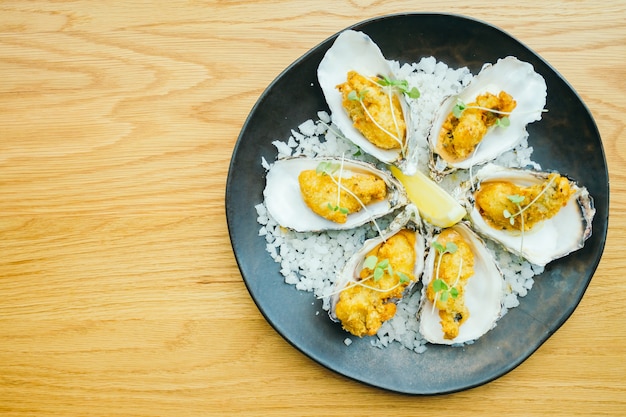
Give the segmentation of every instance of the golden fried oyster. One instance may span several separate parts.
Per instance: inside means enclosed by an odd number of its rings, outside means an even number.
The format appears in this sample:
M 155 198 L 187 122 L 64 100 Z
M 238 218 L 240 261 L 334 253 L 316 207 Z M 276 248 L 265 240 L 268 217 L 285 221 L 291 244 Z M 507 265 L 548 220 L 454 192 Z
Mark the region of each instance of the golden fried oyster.
M 338 302 L 335 307 L 335 314 L 345 330 L 358 337 L 375 335 L 384 322 L 392 318 L 396 312 L 396 305 L 393 299 L 399 299 L 406 288 L 415 278 L 413 274 L 416 261 L 416 254 L 415 249 L 416 235 L 414 231 L 403 229 L 370 251 L 366 257 L 366 263 L 360 273 L 360 280 L 356 283 L 352 282 L 340 293 Z
M 318 170 L 304 170 L 299 174 L 298 179 L 302 196 L 308 207 L 320 216 L 337 223 L 345 223 L 349 214 L 357 212 L 367 205 L 384 199 L 387 193 L 387 187 L 384 180 L 374 175 L 362 173 L 352 173 L 341 176 Z
M 337 86 L 342 95 L 342 104 L 352 120 L 355 128 L 362 133 L 365 138 L 380 149 L 400 149 L 404 144 L 406 133 L 406 125 L 400 101 L 397 95 L 389 89 L 384 89 L 378 82 L 379 78 L 368 78 L 354 71 L 350 71 L 347 76 L 347 81 Z
M 430 281 L 426 291 L 426 296 L 438 310 L 445 339 L 453 339 L 457 337 L 461 326 L 470 316 L 469 311 L 465 304 L 465 287 L 468 281 L 474 274 L 474 256 L 470 246 L 459 233 L 451 229 L 446 229 L 437 238 L 438 245 L 432 250 L 437 250 L 435 261 L 435 277 Z
M 575 192 L 568 179 L 553 172 L 543 183 L 525 187 L 517 185 L 507 181 L 491 181 L 483 183 L 475 195 L 476 206 L 487 224 L 494 228 L 502 230 L 529 231 L 538 223 L 554 216 L 564 207 Z
M 484 94 L 477 96 L 475 102 L 464 105 L 459 114 L 454 112 L 450 113 L 441 128 L 437 145 L 437 151 L 451 161 L 461 161 L 470 157 L 478 145 L 491 127 L 508 114 L 516 107 L 516 101 L 508 93 L 501 91 L 497 96 L 488 92 Z

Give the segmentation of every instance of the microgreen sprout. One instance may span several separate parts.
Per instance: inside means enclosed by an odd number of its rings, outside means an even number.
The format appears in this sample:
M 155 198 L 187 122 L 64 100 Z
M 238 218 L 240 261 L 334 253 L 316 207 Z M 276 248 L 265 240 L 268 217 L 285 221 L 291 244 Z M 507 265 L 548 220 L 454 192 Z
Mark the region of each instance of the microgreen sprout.
M 555 175 L 549 180 L 541 191 L 530 203 L 523 207 L 522 208 L 521 204 L 525 199 L 525 197 L 517 194 L 513 195 L 508 195 L 507 199 L 516 205 L 517 211 L 512 214 L 506 209 L 503 210 L 503 216 L 505 219 L 509 219 L 510 224 L 514 226 L 515 217 L 520 216 L 520 229 L 521 233 L 520 252 L 521 255 L 523 248 L 523 242 L 525 229 L 523 213 L 535 203 L 545 193 L 555 180 L 556 180 L 557 176 Z
M 515 195 L 507 195 L 507 199 L 514 203 L 518 210 L 515 214 L 512 214 L 506 209 L 503 210 L 503 217 L 509 219 L 510 225 L 514 225 L 514 218 L 522 214 L 524 210 L 521 207 L 521 203 L 525 200 L 525 196 Z M 523 222 L 523 216 L 521 216 L 521 222 Z
M 453 298 L 457 298 L 459 293 L 455 287 L 449 287 L 444 280 L 438 279 L 433 282 L 433 290 L 437 293 L 441 293 L 440 298 L 441 302 L 446 302 L 449 296 Z
M 506 117 L 498 118 L 496 120 L 496 126 L 504 128 L 508 127 L 510 124 L 510 120 L 509 118 L 505 116 Z
M 459 99 L 458 99 L 456 104 L 452 110 L 453 115 L 458 119 L 461 118 L 463 112 L 467 109 L 475 109 L 485 111 L 496 114 L 503 115 L 505 116 L 496 120 L 496 125 L 504 128 L 510 126 L 510 119 L 507 117 L 513 112 L 505 112 L 497 110 L 479 106 L 469 106 Z
M 456 252 L 459 246 L 452 242 L 448 242 L 444 245 L 435 240 L 432 244 L 433 248 L 436 249 L 439 254 L 435 275 L 435 278 L 432 285 L 435 292 L 435 296 L 433 302 L 433 312 L 434 312 L 438 297 L 443 302 L 447 301 L 448 297 L 457 298 L 459 294 L 458 289 L 454 288 L 460 279 L 462 268 L 462 258 L 460 259 L 459 270 L 457 277 L 453 285 L 449 286 L 445 281 L 439 278 L 439 272 L 442 259 L 444 254 L 452 254 Z
M 437 241 L 433 241 L 432 246 L 438 251 L 440 255 L 442 255 L 446 253 L 455 253 L 458 248 L 456 244 L 452 242 L 449 242 L 444 245 L 443 245 Z
M 516 195 L 508 195 L 507 198 L 516 205 L 518 211 L 512 214 L 507 210 L 503 210 L 503 216 L 508 219 L 511 225 L 515 224 L 514 223 L 514 218 L 521 215 L 521 221 L 523 225 L 523 218 L 522 214 L 535 203 L 536 203 L 541 196 L 545 193 L 555 180 L 556 180 L 557 176 L 555 175 L 549 180 L 541 191 L 530 203 L 523 207 L 521 205 L 525 198 L 524 196 Z M 522 225 L 522 232 L 524 228 Z
M 467 107 L 459 98 L 456 103 L 452 110 L 453 115 L 458 119 L 460 118 L 463 112 Z
M 352 282 L 347 286 L 329 294 L 325 295 L 319 298 L 329 297 L 352 287 L 359 286 L 378 292 L 389 292 L 401 286 L 410 282 L 411 278 L 406 274 L 400 271 L 394 271 L 389 260 L 390 259 L 380 259 L 380 261 L 376 255 L 371 255 L 366 257 L 362 265 L 363 270 L 367 269 L 373 272 L 363 279 Z M 380 288 L 371 286 L 366 284 L 367 280 L 372 280 L 377 283 L 383 276 L 386 271 L 391 276 L 398 276 L 398 282 L 390 288 Z
M 357 101 L 362 102 L 363 98 L 369 93 L 368 89 L 364 89 L 358 92 L 355 90 L 350 91 L 348 95 L 348 99 L 352 101 Z
M 363 264 L 363 269 L 368 269 L 373 271 L 372 275 L 375 282 L 378 282 L 383 276 L 386 271 L 391 276 L 395 275 L 393 269 L 388 259 L 383 259 L 379 261 L 376 255 L 369 255 L 365 260 Z M 396 272 L 399 278 L 399 283 L 405 283 L 409 280 L 407 276 L 400 272 Z
M 410 278 L 402 272 L 398 271 L 394 271 L 389 259 L 384 258 L 380 259 L 375 255 L 371 255 L 366 257 L 363 263 L 363 270 L 370 270 L 373 272 L 362 280 L 362 282 L 372 278 L 376 282 L 380 281 L 386 272 L 388 275 L 393 277 L 394 275 L 398 277 L 398 283 L 392 287 L 387 289 L 383 289 L 367 286 L 365 287 L 377 291 L 386 292 L 391 291 L 399 286 L 410 282 Z
M 458 99 L 455 105 L 452 110 L 453 115 L 458 119 L 460 118 L 463 112 L 467 109 L 473 109 L 480 110 L 504 116 L 500 118 L 496 121 L 496 125 L 504 128 L 510 126 L 510 119 L 507 117 L 512 114 L 512 111 L 510 112 L 501 111 L 485 107 L 472 105 L 470 106 L 466 105 L 462 100 Z M 525 113 L 533 113 L 537 110 L 532 110 Z M 542 109 L 541 112 L 547 112 L 547 109 Z
M 333 205 L 330 203 L 328 203 L 327 206 L 328 209 L 332 211 L 338 211 L 343 214 L 349 214 L 349 210 L 347 208 L 338 206 L 339 205 Z
M 393 80 L 388 77 L 383 75 L 377 80 L 378 84 L 384 87 L 390 87 L 395 88 L 402 93 L 413 99 L 416 99 L 420 97 L 420 91 L 415 87 L 409 89 L 408 81 L 404 80 Z
M 316 169 L 316 173 L 319 174 L 332 176 L 339 168 L 341 166 L 337 163 L 335 163 L 328 161 L 322 161 L 317 165 Z

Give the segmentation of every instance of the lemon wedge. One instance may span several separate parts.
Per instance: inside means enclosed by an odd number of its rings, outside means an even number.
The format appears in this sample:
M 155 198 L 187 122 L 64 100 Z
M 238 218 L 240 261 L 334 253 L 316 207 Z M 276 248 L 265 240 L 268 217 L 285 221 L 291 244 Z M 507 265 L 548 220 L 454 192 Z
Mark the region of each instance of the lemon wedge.
M 409 198 L 417 208 L 424 220 L 440 228 L 450 227 L 459 222 L 466 214 L 466 210 L 450 195 L 427 176 L 420 172 L 410 176 L 404 174 L 401 170 L 394 166 L 390 166 L 391 172 L 403 185 L 407 191 Z

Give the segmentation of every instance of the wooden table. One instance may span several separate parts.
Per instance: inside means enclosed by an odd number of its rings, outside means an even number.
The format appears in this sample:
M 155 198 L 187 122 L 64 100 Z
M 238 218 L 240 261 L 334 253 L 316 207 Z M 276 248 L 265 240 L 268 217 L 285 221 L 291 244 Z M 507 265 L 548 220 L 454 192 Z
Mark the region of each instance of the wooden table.
M 626 1 L 527 1 L 513 8 L 507 2 L 485 1 L 473 7 L 457 1 L 312 1 L 104 2 L 6 1 L 0 3 L 0 409 L 2 416 L 411 415 L 450 414 L 527 416 L 626 415 L 626 323 L 623 312 L 626 227 L 625 115 Z M 442 397 L 414 397 L 390 393 L 349 380 L 313 362 L 282 339 L 263 318 L 247 292 L 232 253 L 225 220 L 224 191 L 231 151 L 247 114 L 266 86 L 290 63 L 335 32 L 364 19 L 389 13 L 431 11 L 465 14 L 499 26 L 540 54 L 571 83 L 592 111 L 602 136 L 611 177 L 610 228 L 603 259 L 578 309 L 566 324 L 520 367 L 496 381 L 468 391 Z

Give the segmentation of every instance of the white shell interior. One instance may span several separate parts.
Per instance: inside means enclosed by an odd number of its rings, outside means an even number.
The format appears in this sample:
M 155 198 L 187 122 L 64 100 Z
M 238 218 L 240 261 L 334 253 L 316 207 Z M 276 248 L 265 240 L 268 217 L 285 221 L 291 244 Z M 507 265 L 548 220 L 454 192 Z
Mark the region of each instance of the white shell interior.
M 477 339 L 494 327 L 501 311 L 501 304 L 504 292 L 504 282 L 500 271 L 493 257 L 484 244 L 468 227 L 460 223 L 452 227 L 458 232 L 470 243 L 475 258 L 474 269 L 474 274 L 468 281 L 465 288 L 465 303 L 470 313 L 470 317 L 461 325 L 458 336 L 453 339 L 445 339 L 440 322 L 439 312 L 427 298 L 425 289 L 432 279 L 435 271 L 435 250 L 430 250 L 427 260 L 422 280 L 424 286 L 422 292 L 422 306 L 420 312 L 420 333 L 431 343 L 448 345 L 466 343 Z
M 502 153 L 515 147 L 528 136 L 526 129 L 527 124 L 540 120 L 546 102 L 547 88 L 544 78 L 536 72 L 531 64 L 521 61 L 514 57 L 508 57 L 498 60 L 496 64 L 486 64 L 480 72 L 459 95 L 449 97 L 444 101 L 435 118 L 429 136 L 431 151 L 435 154 L 441 126 L 454 107 L 459 99 L 466 104 L 473 102 L 478 95 L 490 92 L 496 95 L 501 91 L 506 91 L 518 103 L 509 117 L 510 124 L 507 128 L 497 127 L 492 127 L 482 140 L 473 156 L 465 160 L 456 162 L 446 161 L 449 166 L 456 168 L 467 169 L 471 166 L 483 164 L 496 158 Z
M 343 160 L 344 176 L 351 172 L 367 172 L 381 177 L 386 183 L 388 188 L 387 199 L 368 205 L 366 210 L 361 210 L 348 216 L 348 220 L 342 224 L 333 222 L 318 215 L 307 206 L 302 197 L 298 180 L 298 176 L 302 170 L 315 170 L 321 161 L 327 161 L 340 162 L 340 160 L 319 158 L 287 158 L 275 162 L 267 173 L 264 194 L 264 198 L 269 214 L 282 226 L 301 232 L 331 230 L 342 230 L 357 227 L 391 212 L 395 209 L 408 203 L 408 199 L 404 190 L 391 175 L 377 169 L 371 165 L 355 161 Z
M 350 30 L 346 30 L 339 35 L 320 63 L 317 73 L 319 82 L 332 115 L 333 122 L 347 138 L 369 154 L 386 163 L 392 163 L 398 161 L 401 157 L 401 150 L 385 150 L 377 147 L 370 142 L 354 127 L 351 119 L 342 104 L 342 96 L 336 86 L 345 82 L 348 72 L 353 70 L 365 76 L 372 77 L 378 75 L 385 75 L 393 79 L 393 74 L 390 66 L 377 45 L 364 33 Z M 410 112 L 404 98 L 399 96 L 407 126 L 407 135 L 411 135 Z M 411 139 L 407 137 L 407 144 Z
M 583 247 L 585 239 L 589 237 L 586 229 L 591 227 L 591 218 L 587 218 L 587 214 L 593 216 L 593 211 L 583 210 L 579 201 L 589 198 L 585 190 L 573 185 L 576 191 L 565 206 L 555 216 L 536 225 L 533 229 L 522 234 L 519 232 L 513 233 L 509 231 L 495 229 L 489 226 L 480 215 L 476 207 L 469 210 L 470 219 L 479 233 L 498 242 L 513 253 L 519 254 L 532 263 L 541 266 Z M 476 173 L 476 180 L 478 184 L 492 180 L 507 180 L 522 187 L 540 183 L 547 177 L 548 173 L 521 170 L 502 167 L 492 164 L 488 164 Z M 592 204 L 588 200 L 582 204 Z

